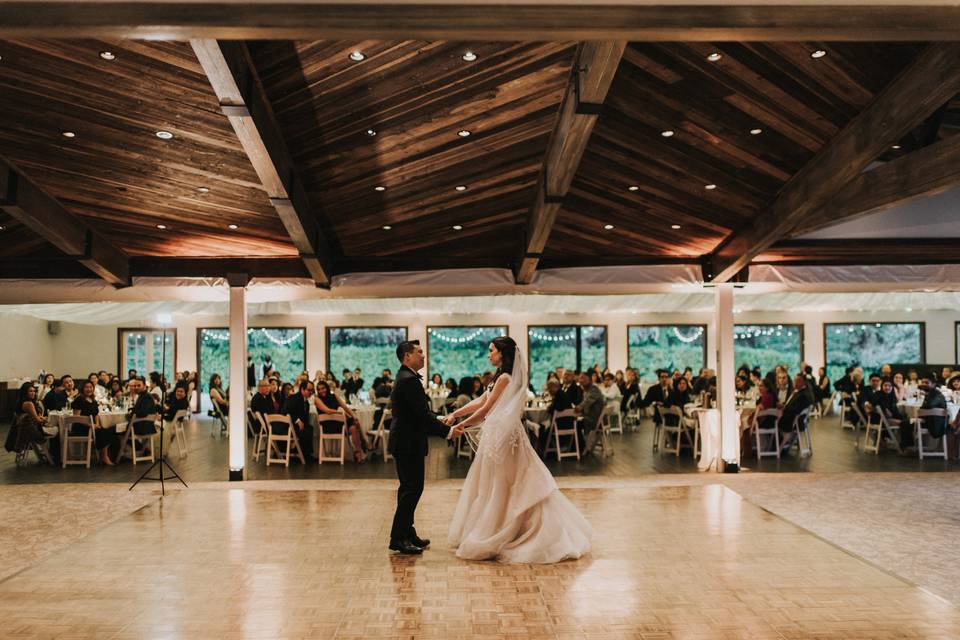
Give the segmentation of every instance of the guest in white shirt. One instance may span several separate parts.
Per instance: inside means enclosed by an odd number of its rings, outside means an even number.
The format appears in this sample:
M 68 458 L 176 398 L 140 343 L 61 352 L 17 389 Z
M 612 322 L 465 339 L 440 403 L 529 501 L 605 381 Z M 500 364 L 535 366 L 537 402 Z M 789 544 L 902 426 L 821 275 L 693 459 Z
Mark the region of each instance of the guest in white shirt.
M 615 378 L 613 374 L 608 372 L 604 375 L 600 390 L 607 404 L 619 404 L 622 397 L 622 394 L 617 384 L 615 384 Z

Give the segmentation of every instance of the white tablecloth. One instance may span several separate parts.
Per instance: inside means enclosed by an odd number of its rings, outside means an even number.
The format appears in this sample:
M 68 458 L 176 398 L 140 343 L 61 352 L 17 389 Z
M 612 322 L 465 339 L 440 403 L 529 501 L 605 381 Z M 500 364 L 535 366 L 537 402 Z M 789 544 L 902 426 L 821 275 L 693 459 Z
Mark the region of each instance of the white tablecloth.
M 720 413 L 719 409 L 708 409 L 698 408 L 693 410 L 699 420 L 701 445 L 700 450 L 700 458 L 698 462 L 698 469 L 704 471 L 714 468 L 719 469 L 721 446 Z
M 908 418 L 912 421 L 917 419 L 918 411 L 922 406 L 921 402 L 914 401 L 899 402 L 898 405 L 903 408 Z M 948 402 L 947 407 L 948 421 L 952 423 L 960 412 L 960 404 Z
M 125 431 L 127 427 L 127 414 L 122 411 L 100 411 L 99 416 L 101 426 L 105 428 L 114 427 L 117 432 L 121 433 Z M 59 412 L 51 412 L 48 416 L 44 431 L 48 436 L 63 435 L 62 430 L 65 422 L 61 419 L 64 414 Z M 69 413 L 65 415 L 73 415 Z
M 432 393 L 429 395 L 432 407 L 432 409 L 435 413 L 439 413 L 443 408 L 449 395 L 449 391 L 445 389 L 446 393 L 442 392 L 440 394 L 436 394 Z

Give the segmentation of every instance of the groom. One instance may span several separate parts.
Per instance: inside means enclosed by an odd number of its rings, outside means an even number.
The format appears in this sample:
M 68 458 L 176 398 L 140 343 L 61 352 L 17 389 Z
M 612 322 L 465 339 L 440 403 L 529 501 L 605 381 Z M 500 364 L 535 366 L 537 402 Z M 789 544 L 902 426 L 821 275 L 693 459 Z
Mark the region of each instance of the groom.
M 418 372 L 424 365 L 424 355 L 419 340 L 401 342 L 397 347 L 396 354 L 402 366 L 398 371 L 391 395 L 392 414 L 388 450 L 394 458 L 400 483 L 397 499 L 397 506 L 392 527 L 389 549 L 405 554 L 420 554 L 430 544 L 429 540 L 419 538 L 414 527 L 414 514 L 424 487 L 425 458 L 428 452 L 427 435 L 448 436 L 450 429 L 437 420 L 436 415 L 432 413 L 429 399 L 424 391 L 421 377 Z

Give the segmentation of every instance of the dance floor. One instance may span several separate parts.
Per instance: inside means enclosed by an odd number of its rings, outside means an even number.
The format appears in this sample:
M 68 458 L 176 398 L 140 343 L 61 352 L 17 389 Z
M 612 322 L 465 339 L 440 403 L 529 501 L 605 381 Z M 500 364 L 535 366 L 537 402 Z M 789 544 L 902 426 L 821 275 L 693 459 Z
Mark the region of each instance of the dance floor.
M 956 638 L 960 614 L 953 605 L 744 500 L 734 491 L 721 485 L 640 487 L 618 486 L 564 489 L 595 526 L 594 552 L 581 559 L 547 567 L 459 561 L 443 543 L 460 482 L 447 481 L 428 487 L 417 520 L 418 531 L 435 542 L 421 558 L 392 555 L 385 549 L 394 493 L 377 482 L 332 490 L 194 488 L 169 494 L 0 582 L 0 619 L 4 620 L 4 638 L 491 638 L 752 638 L 880 639 L 885 638 Z

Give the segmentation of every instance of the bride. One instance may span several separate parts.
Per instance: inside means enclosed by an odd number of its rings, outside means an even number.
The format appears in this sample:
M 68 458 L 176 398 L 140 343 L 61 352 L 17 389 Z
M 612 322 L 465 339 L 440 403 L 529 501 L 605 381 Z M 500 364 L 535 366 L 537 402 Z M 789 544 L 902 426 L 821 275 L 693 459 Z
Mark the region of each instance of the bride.
M 559 490 L 553 477 L 535 452 L 526 435 L 522 420 L 527 398 L 527 368 L 514 340 L 508 337 L 497 337 L 489 346 L 489 360 L 497 369 L 496 377 L 482 396 L 446 417 L 444 422 L 452 427 L 460 417 L 470 416 L 451 431 L 450 438 L 461 435 L 466 428 L 481 424 L 482 431 L 475 458 L 467 475 L 449 531 L 449 538 L 459 558 L 478 560 L 492 559 L 512 563 L 553 563 L 582 556 L 590 550 L 591 526 L 575 507 Z

